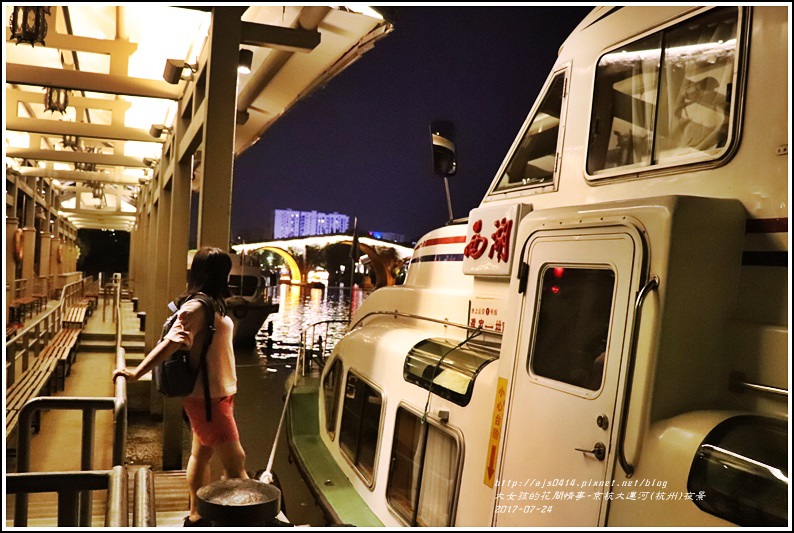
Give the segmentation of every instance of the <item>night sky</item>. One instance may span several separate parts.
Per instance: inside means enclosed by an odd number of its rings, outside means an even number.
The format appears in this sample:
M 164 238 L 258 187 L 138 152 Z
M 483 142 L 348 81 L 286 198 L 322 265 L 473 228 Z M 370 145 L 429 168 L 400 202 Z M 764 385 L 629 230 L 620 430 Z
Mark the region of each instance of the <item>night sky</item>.
M 323 88 L 296 105 L 265 133 L 261 140 L 236 160 L 233 196 L 232 239 L 261 240 L 272 225 L 273 209 L 311 210 L 343 213 L 358 218 L 361 229 L 404 234 L 411 242 L 449 220 L 443 179 L 433 175 L 429 126 L 434 119 L 454 122 L 459 170 L 449 181 L 454 217 L 464 217 L 479 204 L 542 87 L 564 39 L 590 11 L 591 7 L 523 6 L 501 7 L 465 6 L 435 7 L 390 7 L 395 30 Z

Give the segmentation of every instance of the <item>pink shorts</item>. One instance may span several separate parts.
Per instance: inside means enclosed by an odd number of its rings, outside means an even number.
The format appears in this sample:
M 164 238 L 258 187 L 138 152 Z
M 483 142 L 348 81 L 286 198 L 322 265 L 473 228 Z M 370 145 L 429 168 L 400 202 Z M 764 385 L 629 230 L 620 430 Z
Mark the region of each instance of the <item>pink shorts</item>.
M 239 440 L 239 434 L 233 412 L 234 395 L 221 398 L 212 398 L 211 405 L 212 422 L 207 422 L 204 398 L 195 398 L 189 397 L 183 398 L 183 406 L 189 418 L 192 430 L 202 445 L 209 447 Z

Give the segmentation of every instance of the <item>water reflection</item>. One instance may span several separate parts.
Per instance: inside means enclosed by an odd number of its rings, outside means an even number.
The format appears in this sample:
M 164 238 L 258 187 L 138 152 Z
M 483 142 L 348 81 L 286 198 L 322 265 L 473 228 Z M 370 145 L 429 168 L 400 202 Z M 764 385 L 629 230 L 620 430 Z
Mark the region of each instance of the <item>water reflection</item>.
M 326 288 L 302 287 L 283 284 L 279 288 L 279 312 L 269 316 L 256 336 L 257 350 L 261 357 L 277 360 L 292 359 L 296 357 L 301 335 L 310 325 L 324 321 L 338 321 L 327 324 L 317 331 L 317 336 L 322 336 L 324 344 L 331 347 L 346 333 L 350 317 L 372 291 L 356 288 L 352 289 L 352 300 L 350 289 L 336 287 Z

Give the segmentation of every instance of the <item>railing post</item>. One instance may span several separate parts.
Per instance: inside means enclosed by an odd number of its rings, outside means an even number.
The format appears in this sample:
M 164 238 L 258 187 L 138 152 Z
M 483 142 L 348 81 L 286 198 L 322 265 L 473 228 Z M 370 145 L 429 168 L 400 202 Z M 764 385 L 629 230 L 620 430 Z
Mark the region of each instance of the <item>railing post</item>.
M 94 409 L 87 408 L 82 411 L 82 416 L 81 463 L 81 470 L 86 471 L 92 469 L 92 463 L 94 443 L 94 429 L 95 413 Z M 79 496 L 80 520 L 80 526 L 90 526 L 92 500 L 90 491 L 82 491 Z
M 20 339 L 23 344 L 22 357 L 22 372 L 26 372 L 30 365 L 30 344 L 29 340 L 30 330 L 20 335 Z
M 37 322 L 34 327 L 34 351 L 37 358 L 38 358 L 42 351 L 43 347 L 43 343 L 41 326 L 42 324 L 41 322 Z
M 156 527 L 155 497 L 153 476 L 150 467 L 142 467 L 137 470 L 135 476 L 133 508 L 133 527 Z
M 18 342 L 15 339 L 11 344 L 7 346 L 6 356 L 7 368 L 7 375 L 6 379 L 7 387 L 16 382 L 16 359 Z
M 128 514 L 128 476 L 125 466 L 118 465 L 113 467 L 112 473 L 109 479 L 108 488 L 105 527 L 127 527 L 129 522 Z
M 58 491 L 58 507 L 57 511 L 58 519 L 58 527 L 67 527 L 77 525 L 85 526 L 85 523 L 78 522 L 78 506 L 81 500 L 81 494 L 86 493 L 90 494 L 89 491 L 78 492 L 73 490 L 66 489 Z

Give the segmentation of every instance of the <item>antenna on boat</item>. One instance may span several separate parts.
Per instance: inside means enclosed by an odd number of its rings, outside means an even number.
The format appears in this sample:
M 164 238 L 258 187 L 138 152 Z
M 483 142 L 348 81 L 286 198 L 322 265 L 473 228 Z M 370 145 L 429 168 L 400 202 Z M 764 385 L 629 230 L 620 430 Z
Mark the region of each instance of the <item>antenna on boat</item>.
M 433 121 L 430 126 L 432 146 L 432 155 L 433 167 L 435 174 L 443 178 L 444 182 L 450 224 L 454 218 L 448 181 L 448 177 L 454 175 L 457 169 L 456 152 L 454 141 L 454 126 L 452 122 L 448 121 Z
M 350 253 L 351 263 L 351 273 L 350 296 L 350 300 L 349 315 L 352 316 L 353 304 L 353 292 L 355 276 L 356 264 L 360 256 L 359 239 L 357 216 L 354 218 L 353 235 Z

